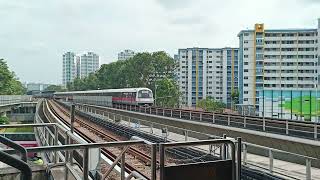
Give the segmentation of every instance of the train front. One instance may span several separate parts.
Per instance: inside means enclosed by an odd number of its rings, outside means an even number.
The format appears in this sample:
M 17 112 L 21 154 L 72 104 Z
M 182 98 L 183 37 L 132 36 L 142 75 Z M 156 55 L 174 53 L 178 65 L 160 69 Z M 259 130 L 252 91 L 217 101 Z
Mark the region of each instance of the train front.
M 147 105 L 152 106 L 154 102 L 153 94 L 151 90 L 147 88 L 142 88 L 144 89 L 139 89 L 137 94 L 137 98 L 136 102 L 137 100 L 138 105 Z

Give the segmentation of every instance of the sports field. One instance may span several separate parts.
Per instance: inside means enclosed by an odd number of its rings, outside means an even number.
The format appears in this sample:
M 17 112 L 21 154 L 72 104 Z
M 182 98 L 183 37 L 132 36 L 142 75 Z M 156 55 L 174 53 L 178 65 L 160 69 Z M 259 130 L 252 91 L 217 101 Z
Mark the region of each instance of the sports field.
M 303 116 L 307 119 L 310 119 L 310 113 L 312 117 L 313 116 L 320 116 L 320 102 L 319 98 L 318 100 L 314 97 L 306 96 L 302 96 L 302 98 L 298 97 L 299 98 L 294 98 L 290 101 L 285 101 L 282 106 L 284 109 L 290 112 L 291 112 L 291 108 L 294 115 L 295 114 L 299 116 Z M 279 106 L 281 107 L 281 103 Z
M 31 127 L 24 127 L 20 128 L 7 128 L 3 131 L 6 133 L 22 132 L 33 132 L 33 128 Z

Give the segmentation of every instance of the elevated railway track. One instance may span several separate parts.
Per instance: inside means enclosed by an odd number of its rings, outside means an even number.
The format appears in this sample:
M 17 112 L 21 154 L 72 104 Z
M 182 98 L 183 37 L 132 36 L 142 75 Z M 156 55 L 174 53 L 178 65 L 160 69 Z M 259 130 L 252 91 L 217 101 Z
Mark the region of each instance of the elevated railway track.
M 96 136 L 105 141 L 114 141 L 127 140 L 133 136 L 137 136 L 147 140 L 153 143 L 161 143 L 166 141 L 161 138 L 139 132 L 124 126 L 113 124 L 98 118 L 95 118 L 85 113 L 76 110 L 75 123 L 75 131 L 84 139 L 89 142 L 96 142 L 96 138 L 91 136 Z M 131 156 L 130 161 L 126 163 L 126 169 L 128 173 L 133 171 L 138 172 L 144 176 L 145 178 L 150 179 L 150 174 L 151 170 L 150 167 L 151 159 L 150 152 L 151 150 L 147 147 L 138 147 L 136 148 L 130 148 L 128 151 L 129 157 Z M 172 164 L 180 162 L 180 161 L 175 162 L 173 159 L 180 160 L 184 160 L 183 163 L 190 162 L 205 161 L 216 160 L 220 158 L 202 151 L 189 148 L 175 148 L 166 152 L 172 157 L 170 163 Z M 59 118 L 59 120 L 70 126 L 70 115 L 68 109 L 71 109 L 68 105 L 51 101 L 48 101 L 48 106 L 55 116 Z M 121 149 L 116 149 L 110 150 L 102 149 L 102 153 L 106 155 L 111 161 L 115 160 L 116 154 L 120 153 Z M 93 135 L 88 135 L 88 131 L 93 134 Z M 82 131 L 83 128 L 87 129 L 87 131 Z
M 259 131 L 296 137 L 320 141 L 320 123 L 315 122 L 301 121 L 283 119 L 262 117 L 252 116 L 244 116 L 236 114 L 221 113 L 215 112 L 211 112 L 192 110 L 169 108 L 158 107 L 152 106 L 142 106 L 122 104 L 114 104 L 113 108 L 125 110 L 160 116 L 170 117 L 179 119 L 188 120 L 213 124 L 228 126 Z

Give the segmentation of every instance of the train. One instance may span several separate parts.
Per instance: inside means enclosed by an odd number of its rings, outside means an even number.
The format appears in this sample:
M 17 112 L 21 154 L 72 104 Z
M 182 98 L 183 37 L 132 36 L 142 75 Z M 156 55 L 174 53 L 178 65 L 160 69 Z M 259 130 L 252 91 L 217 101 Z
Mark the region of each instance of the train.
M 98 105 L 111 107 L 115 104 L 141 105 L 152 106 L 154 102 L 153 94 L 151 90 L 147 88 L 126 88 L 122 89 L 110 89 L 98 90 L 80 91 L 58 92 L 53 93 L 53 98 L 58 100 L 71 101 L 77 103 L 81 103 Z

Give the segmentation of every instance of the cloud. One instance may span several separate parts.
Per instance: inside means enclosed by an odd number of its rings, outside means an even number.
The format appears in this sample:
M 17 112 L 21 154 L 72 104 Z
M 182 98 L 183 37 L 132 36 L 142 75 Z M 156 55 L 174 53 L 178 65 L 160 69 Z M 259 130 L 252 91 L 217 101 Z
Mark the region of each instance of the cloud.
M 118 52 L 124 49 L 132 49 L 136 51 L 149 51 L 164 50 L 172 55 L 177 52 L 177 48 L 195 47 L 211 47 L 238 46 L 237 34 L 240 30 L 253 27 L 254 23 L 263 22 L 267 28 L 316 28 L 316 21 L 320 7 L 319 0 L 285 0 L 281 1 L 275 0 L 268 0 L 257 3 L 253 0 L 228 0 L 224 1 L 210 0 L 141 0 L 137 1 L 129 0 L 109 0 L 105 1 L 97 0 L 30 0 L 26 1 L 16 0 L 0 0 L 0 20 L 1 24 L 0 37 L 0 56 L 6 59 L 11 69 L 15 71 L 18 77 L 24 81 L 61 83 L 62 69 L 61 55 L 66 51 L 72 51 L 79 53 L 86 51 L 94 51 L 100 55 L 103 63 L 107 63 L 116 60 Z
M 192 1 L 193 0 L 156 0 L 158 4 L 159 4 L 164 8 L 168 10 L 172 10 L 181 9 L 188 7 Z
M 200 24 L 205 23 L 206 19 L 205 17 L 199 16 L 191 16 L 187 17 L 178 17 L 171 20 L 171 23 L 174 24 L 183 25 L 187 25 Z

